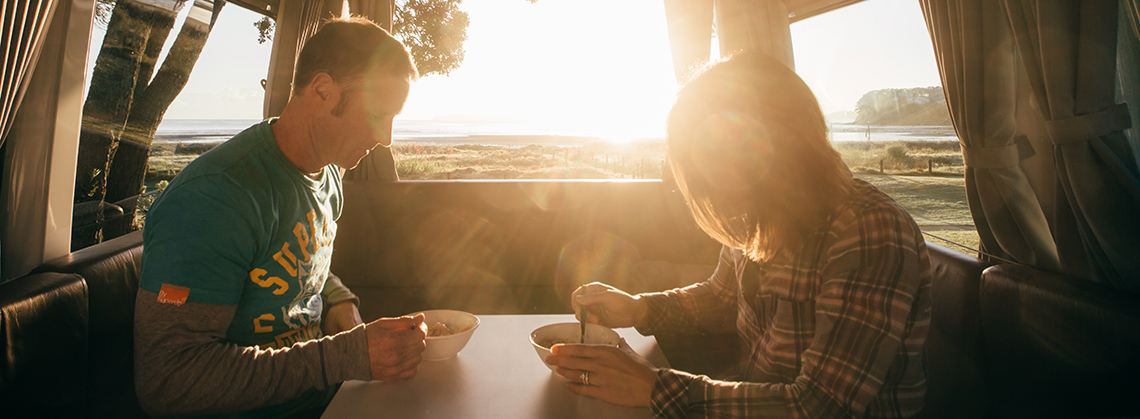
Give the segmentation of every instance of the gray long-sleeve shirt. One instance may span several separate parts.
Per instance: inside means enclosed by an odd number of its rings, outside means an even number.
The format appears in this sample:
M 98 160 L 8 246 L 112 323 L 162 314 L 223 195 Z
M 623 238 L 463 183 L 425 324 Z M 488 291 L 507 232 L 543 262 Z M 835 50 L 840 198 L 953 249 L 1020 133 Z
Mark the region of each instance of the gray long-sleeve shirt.
M 154 416 L 232 413 L 285 403 L 312 389 L 323 390 L 334 384 L 349 380 L 367 380 L 371 377 L 364 325 L 335 335 L 298 343 L 282 349 L 261 349 L 224 342 L 225 335 L 237 307 L 189 302 L 179 305 L 159 303 L 156 293 L 140 289 L 136 298 L 135 329 L 135 371 L 136 391 L 144 411 Z

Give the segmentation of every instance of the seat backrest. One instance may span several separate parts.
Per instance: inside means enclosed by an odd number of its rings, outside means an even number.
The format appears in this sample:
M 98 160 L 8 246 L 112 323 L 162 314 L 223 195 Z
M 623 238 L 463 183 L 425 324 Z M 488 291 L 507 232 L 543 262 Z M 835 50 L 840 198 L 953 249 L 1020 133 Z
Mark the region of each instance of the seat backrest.
M 76 274 L 41 273 L 22 277 L 0 284 L 0 347 L 4 351 L 0 361 L 0 405 L 7 417 L 52 417 L 83 416 L 87 394 L 84 378 L 88 365 L 88 293 L 83 278 Z
M 134 391 L 133 362 L 133 329 L 135 300 L 141 275 L 142 231 L 138 231 L 77 251 L 39 266 L 32 272 L 51 272 L 80 274 L 85 280 L 88 290 L 89 327 L 87 377 L 88 397 L 92 414 L 102 417 L 140 417 L 144 416 Z
M 982 276 L 981 301 L 984 365 L 990 390 L 990 416 L 1003 418 L 1122 417 L 1140 417 L 1140 297 L 1099 284 L 1021 266 L 1003 264 L 988 268 Z
M 931 327 L 926 341 L 927 389 L 922 416 L 930 418 L 962 418 L 983 416 L 986 408 L 986 387 L 981 369 L 980 348 L 981 325 L 980 320 L 979 286 L 982 273 L 991 264 L 970 256 L 927 241 L 928 250 L 932 271 L 931 312 Z

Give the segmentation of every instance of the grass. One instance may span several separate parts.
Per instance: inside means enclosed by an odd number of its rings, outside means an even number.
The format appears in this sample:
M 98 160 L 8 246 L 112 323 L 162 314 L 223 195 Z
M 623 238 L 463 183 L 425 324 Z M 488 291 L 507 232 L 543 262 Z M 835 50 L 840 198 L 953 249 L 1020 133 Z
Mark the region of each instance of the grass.
M 565 145 L 432 144 L 405 142 L 392 147 L 398 174 L 402 180 L 513 179 L 659 179 L 664 168 L 665 147 L 662 142 L 639 142 L 619 144 L 605 142 Z M 891 196 L 910 212 L 930 240 L 967 253 L 975 253 L 961 248 L 957 243 L 977 250 L 979 242 L 966 201 L 963 175 L 964 171 L 960 144 L 952 141 L 900 141 L 896 142 L 839 142 L 834 145 L 857 177 L 871 183 Z M 208 144 L 180 144 L 158 141 L 153 144 L 147 178 L 147 190 L 151 192 L 158 181 L 171 179 L 185 165 L 212 146 Z

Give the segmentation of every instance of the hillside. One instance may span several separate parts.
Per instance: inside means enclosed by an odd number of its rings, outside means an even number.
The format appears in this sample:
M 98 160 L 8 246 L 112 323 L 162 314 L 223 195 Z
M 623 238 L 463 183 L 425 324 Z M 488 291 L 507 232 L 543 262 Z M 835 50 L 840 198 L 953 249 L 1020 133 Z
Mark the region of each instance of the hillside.
M 881 89 L 868 92 L 858 101 L 856 107 L 857 117 L 853 123 L 859 125 L 951 125 L 951 120 L 941 86 L 935 87 L 898 89 Z

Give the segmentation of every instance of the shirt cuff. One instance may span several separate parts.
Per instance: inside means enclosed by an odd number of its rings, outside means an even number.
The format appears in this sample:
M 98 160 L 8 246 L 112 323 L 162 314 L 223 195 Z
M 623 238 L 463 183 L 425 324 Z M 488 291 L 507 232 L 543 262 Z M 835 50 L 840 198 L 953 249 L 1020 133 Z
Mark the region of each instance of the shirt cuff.
M 333 336 L 327 336 L 321 339 L 319 343 L 321 353 L 322 371 L 325 377 L 325 382 L 329 385 L 350 380 L 371 380 L 371 375 L 365 326 L 361 324 L 346 332 Z
M 664 293 L 656 292 L 654 293 L 643 293 L 638 295 L 639 299 L 646 301 L 647 308 L 646 317 L 648 320 L 646 327 L 637 327 L 636 330 L 643 335 L 647 336 L 655 334 L 662 330 L 665 308 L 667 304 L 668 296 Z
M 695 380 L 696 376 L 680 371 L 662 368 L 658 372 L 654 387 L 651 394 L 651 402 L 650 407 L 654 417 L 671 418 L 688 418 L 688 394 L 691 383 Z

